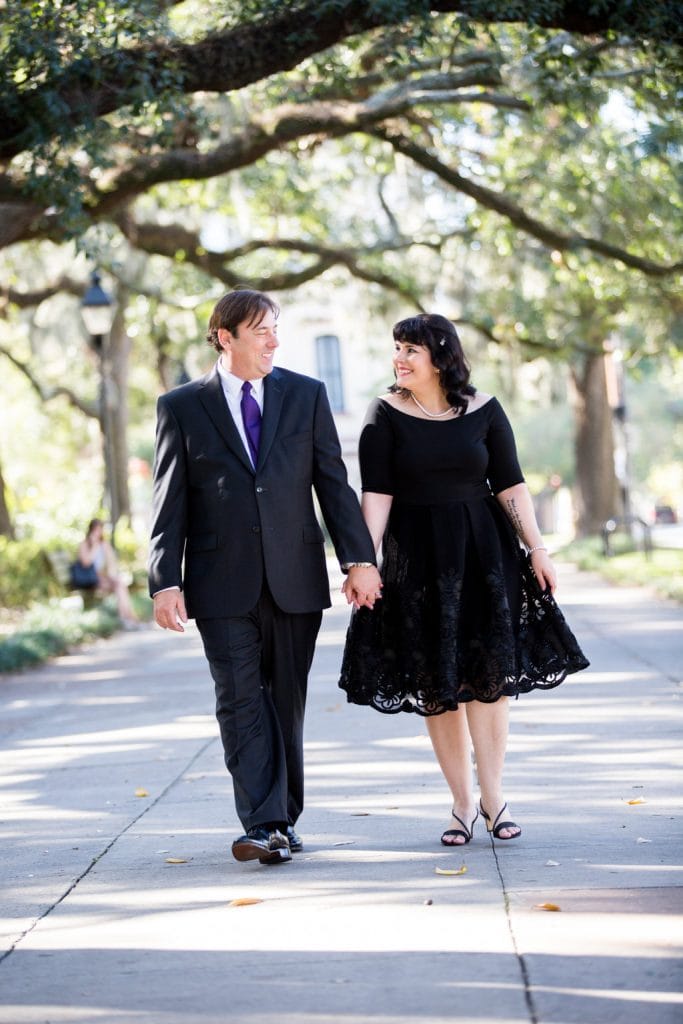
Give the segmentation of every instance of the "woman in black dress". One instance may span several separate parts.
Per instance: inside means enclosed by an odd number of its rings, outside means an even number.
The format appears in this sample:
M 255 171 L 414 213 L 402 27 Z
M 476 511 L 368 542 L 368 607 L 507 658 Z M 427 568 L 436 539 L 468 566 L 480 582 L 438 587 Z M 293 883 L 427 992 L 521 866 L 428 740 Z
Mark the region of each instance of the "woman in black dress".
M 457 846 L 469 842 L 480 811 L 488 831 L 501 841 L 517 838 L 522 830 L 510 818 L 501 788 L 508 731 L 508 698 L 539 688 L 552 688 L 588 664 L 554 600 L 556 571 L 541 538 L 530 495 L 518 463 L 512 429 L 497 399 L 477 391 L 469 382 L 469 370 L 453 323 L 438 314 L 420 314 L 393 327 L 395 386 L 370 406 L 359 444 L 363 513 L 377 550 L 383 544 L 382 599 L 373 607 L 354 610 L 346 642 L 340 684 L 350 701 L 387 713 L 412 712 L 425 716 L 433 748 L 453 798 L 452 819 L 441 837 L 443 844 Z M 470 746 L 474 748 L 481 799 L 476 807 L 472 786 Z

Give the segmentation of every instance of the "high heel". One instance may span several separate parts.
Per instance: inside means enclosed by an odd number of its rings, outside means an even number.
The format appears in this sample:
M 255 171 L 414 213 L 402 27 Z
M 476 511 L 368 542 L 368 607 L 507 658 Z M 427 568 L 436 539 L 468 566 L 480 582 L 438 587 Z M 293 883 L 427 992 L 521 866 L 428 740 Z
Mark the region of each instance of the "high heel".
M 493 834 L 494 838 L 504 841 L 518 838 L 521 834 L 521 829 L 514 821 L 501 821 L 499 820 L 507 808 L 507 803 L 504 804 L 491 824 L 491 816 L 484 810 L 481 800 L 479 806 L 481 813 L 485 820 L 487 831 L 489 834 Z M 501 830 L 515 828 L 520 830 L 512 836 L 500 836 Z
M 465 845 L 470 842 L 473 836 L 473 832 L 474 826 L 479 815 L 479 811 L 475 809 L 475 815 L 472 821 L 469 830 L 463 821 L 455 813 L 452 809 L 452 816 L 462 827 L 462 829 L 449 829 L 444 832 L 441 837 L 442 844 L 449 847 L 456 847 Z M 450 836 L 457 837 L 462 836 L 464 840 L 461 844 L 447 841 L 446 837 Z

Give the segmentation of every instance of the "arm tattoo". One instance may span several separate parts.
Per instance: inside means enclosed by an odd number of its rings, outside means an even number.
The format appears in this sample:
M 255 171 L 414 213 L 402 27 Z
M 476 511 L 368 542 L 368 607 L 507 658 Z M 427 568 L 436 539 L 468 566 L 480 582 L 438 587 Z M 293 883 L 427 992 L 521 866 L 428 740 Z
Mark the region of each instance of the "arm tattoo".
M 524 531 L 521 517 L 514 498 L 509 498 L 506 502 L 508 516 L 519 537 L 524 541 Z

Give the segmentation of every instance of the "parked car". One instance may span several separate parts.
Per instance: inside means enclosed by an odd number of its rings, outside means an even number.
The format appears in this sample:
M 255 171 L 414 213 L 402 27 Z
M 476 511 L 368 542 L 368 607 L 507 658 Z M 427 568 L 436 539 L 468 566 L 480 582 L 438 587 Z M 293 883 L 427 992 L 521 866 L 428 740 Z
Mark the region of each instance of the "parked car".
M 655 506 L 654 513 L 654 520 L 656 524 L 674 524 L 678 522 L 678 517 L 676 511 L 671 505 L 665 504 L 659 504 Z

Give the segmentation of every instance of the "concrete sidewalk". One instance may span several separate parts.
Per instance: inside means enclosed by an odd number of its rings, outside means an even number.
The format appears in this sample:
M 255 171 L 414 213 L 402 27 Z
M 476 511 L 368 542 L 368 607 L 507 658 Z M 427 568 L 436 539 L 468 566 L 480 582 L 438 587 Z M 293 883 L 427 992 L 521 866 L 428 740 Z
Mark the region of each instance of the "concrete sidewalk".
M 213 716 L 212 688 L 196 633 L 175 637 L 155 629 L 123 634 L 32 672 L 0 679 L 2 786 L 0 1021 L 4 1024 L 259 1024 L 268 1019 L 284 1024 L 443 1024 L 447 1021 L 660 1024 L 683 1020 L 681 826 L 682 610 L 634 589 L 617 589 L 565 567 L 558 598 L 593 665 L 554 691 L 529 695 L 514 703 L 506 788 L 511 807 L 524 832 L 521 841 L 491 844 L 480 821 L 472 844 L 452 852 L 438 843 L 450 805 L 420 719 L 348 706 L 336 683 L 348 611 L 340 602 L 325 617 L 311 682 L 307 723 L 307 806 L 299 826 L 307 847 L 286 866 L 271 868 L 233 862 L 228 846 L 239 830 Z M 462 869 L 462 873 L 440 876 L 435 869 Z

